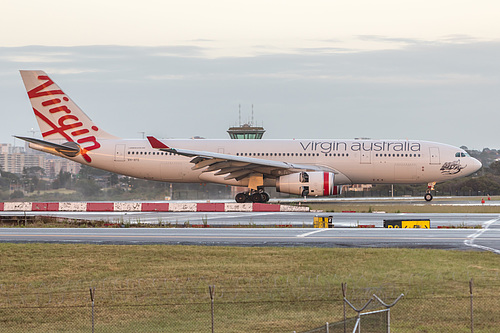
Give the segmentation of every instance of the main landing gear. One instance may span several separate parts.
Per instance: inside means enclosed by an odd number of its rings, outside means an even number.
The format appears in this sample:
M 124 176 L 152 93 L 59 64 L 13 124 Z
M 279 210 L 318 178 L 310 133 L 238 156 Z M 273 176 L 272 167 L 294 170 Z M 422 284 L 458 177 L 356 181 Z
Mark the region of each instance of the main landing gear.
M 432 193 L 430 192 L 434 190 L 434 184 L 435 186 L 436 182 L 431 182 L 433 183 L 428 183 L 428 189 L 426 190 L 426 194 L 424 195 L 424 199 L 428 202 L 432 201 L 433 197 Z
M 252 202 L 255 203 L 265 203 L 269 201 L 270 197 L 264 190 L 252 190 L 249 192 L 244 192 L 238 193 L 235 197 L 235 201 L 238 203 Z

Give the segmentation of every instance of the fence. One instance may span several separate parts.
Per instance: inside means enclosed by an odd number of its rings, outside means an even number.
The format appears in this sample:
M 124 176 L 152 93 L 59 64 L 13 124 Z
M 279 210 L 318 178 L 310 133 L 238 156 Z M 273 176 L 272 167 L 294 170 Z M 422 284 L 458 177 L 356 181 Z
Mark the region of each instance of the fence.
M 328 286 L 290 289 L 286 284 L 277 282 L 274 286 L 264 286 L 254 283 L 226 288 L 222 285 L 210 285 L 202 281 L 154 280 L 101 281 L 91 288 L 83 286 L 83 282 L 54 286 L 50 285 L 26 286 L 21 285 L 9 286 L 0 285 L 0 332 L 8 332 L 219 332 L 352 332 L 356 324 L 355 312 L 346 308 L 348 319 L 344 322 L 344 303 L 340 286 Z M 494 332 L 498 330 L 498 319 L 500 315 L 500 298 L 498 294 L 474 295 L 473 303 L 469 290 L 464 290 L 463 296 L 405 296 L 392 308 L 390 325 L 392 332 L 471 332 L 472 317 L 474 332 Z M 375 309 L 381 305 L 373 301 L 365 310 L 374 314 L 361 317 L 361 332 L 387 332 L 387 315 Z M 351 291 L 347 296 L 354 307 L 360 308 L 375 291 L 384 301 L 391 302 L 397 298 L 397 293 L 365 288 Z

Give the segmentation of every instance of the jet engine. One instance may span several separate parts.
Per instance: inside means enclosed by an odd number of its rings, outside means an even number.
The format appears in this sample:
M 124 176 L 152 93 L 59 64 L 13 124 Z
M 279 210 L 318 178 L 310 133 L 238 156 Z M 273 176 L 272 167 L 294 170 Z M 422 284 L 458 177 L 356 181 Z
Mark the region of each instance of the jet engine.
M 302 196 L 324 196 L 339 195 L 341 192 L 342 186 L 334 185 L 334 174 L 329 172 L 299 172 L 301 173 L 296 173 L 279 177 L 276 182 L 276 189 L 278 192 L 294 194 Z

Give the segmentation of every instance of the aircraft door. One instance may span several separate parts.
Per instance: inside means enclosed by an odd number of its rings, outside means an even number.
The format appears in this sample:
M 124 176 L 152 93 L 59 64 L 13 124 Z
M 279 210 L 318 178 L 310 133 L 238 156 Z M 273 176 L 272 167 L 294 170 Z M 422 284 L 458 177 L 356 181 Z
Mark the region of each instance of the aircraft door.
M 363 164 L 371 164 L 371 151 L 361 151 L 360 154 L 360 163 Z
M 115 150 L 114 161 L 125 161 L 125 145 L 123 144 L 118 144 L 116 145 L 115 146 Z
M 432 164 L 437 165 L 435 164 L 440 164 L 440 155 L 439 148 L 437 147 L 431 147 L 429 148 L 430 152 L 430 162 L 431 166 Z

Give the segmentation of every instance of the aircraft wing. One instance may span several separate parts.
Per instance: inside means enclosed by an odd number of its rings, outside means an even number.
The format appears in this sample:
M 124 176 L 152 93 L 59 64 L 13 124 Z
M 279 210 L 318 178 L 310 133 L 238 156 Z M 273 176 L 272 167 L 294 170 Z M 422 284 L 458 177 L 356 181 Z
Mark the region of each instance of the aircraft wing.
M 240 180 L 245 178 L 252 174 L 257 173 L 273 177 L 277 177 L 288 174 L 304 171 L 320 171 L 335 172 L 335 170 L 320 166 L 313 165 L 299 164 L 248 157 L 203 151 L 197 151 L 185 149 L 179 149 L 167 146 L 162 142 L 154 137 L 148 136 L 147 138 L 154 149 L 189 157 L 194 157 L 191 161 L 194 165 L 192 169 L 195 170 L 206 168 L 201 172 L 212 172 L 216 171 L 215 175 L 218 176 L 226 175 L 225 180 L 233 179 Z

